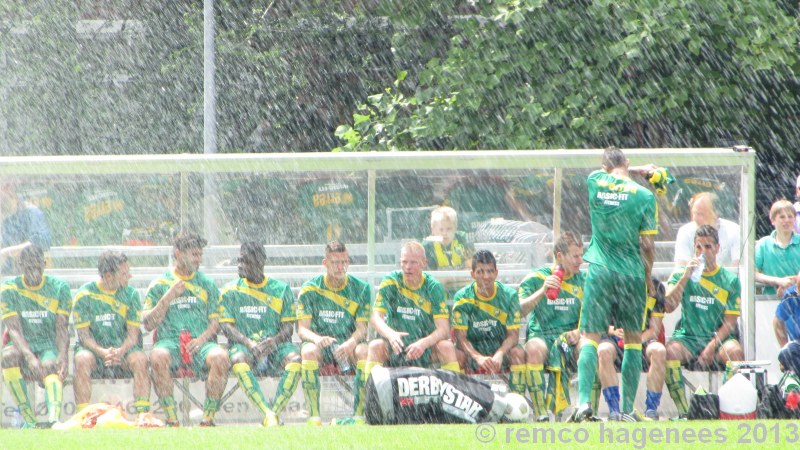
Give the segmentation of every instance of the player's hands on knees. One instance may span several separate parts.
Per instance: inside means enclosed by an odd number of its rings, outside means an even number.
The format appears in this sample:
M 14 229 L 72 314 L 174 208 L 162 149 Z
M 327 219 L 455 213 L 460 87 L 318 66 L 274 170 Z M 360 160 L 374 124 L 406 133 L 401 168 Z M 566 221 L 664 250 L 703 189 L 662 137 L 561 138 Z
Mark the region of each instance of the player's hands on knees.
M 405 332 L 397 332 L 395 331 L 388 336 L 387 339 L 391 347 L 394 354 L 401 354 L 404 349 L 403 337 L 409 334 Z
M 257 345 L 255 349 L 258 355 L 265 355 L 271 353 L 277 347 L 275 341 L 273 337 L 268 337 L 261 340 Z
M 410 360 L 415 360 L 421 357 L 427 348 L 425 344 L 422 339 L 420 339 L 408 345 L 405 350 L 406 358 Z
M 354 349 L 356 344 L 352 339 L 347 339 L 340 344 L 334 355 L 335 358 L 348 358 Z
M 502 370 L 503 360 L 505 355 L 501 353 L 495 353 L 490 359 L 492 362 L 493 367 L 492 370 L 493 373 L 500 373 Z
M 336 339 L 330 336 L 321 336 L 321 337 L 316 343 L 317 347 L 321 349 L 325 348 L 335 343 Z
M 191 339 L 186 345 L 186 349 L 190 354 L 194 354 L 197 350 L 199 350 L 205 342 L 198 337 L 198 338 Z
M 697 360 L 699 364 L 706 366 L 710 365 L 713 361 L 716 353 L 716 349 L 712 345 L 707 345 L 703 350 L 698 356 Z
M 111 348 L 107 349 L 103 359 L 106 366 L 110 366 L 121 365 L 122 355 L 119 348 Z

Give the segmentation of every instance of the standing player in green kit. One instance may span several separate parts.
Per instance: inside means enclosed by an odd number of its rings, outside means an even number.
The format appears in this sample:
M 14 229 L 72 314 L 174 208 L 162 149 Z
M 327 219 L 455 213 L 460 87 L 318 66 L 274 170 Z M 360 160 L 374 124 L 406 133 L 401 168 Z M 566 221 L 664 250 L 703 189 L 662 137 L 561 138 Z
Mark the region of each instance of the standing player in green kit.
M 206 240 L 193 233 L 183 232 L 176 237 L 173 248 L 175 267 L 161 278 L 151 283 L 145 298 L 143 325 L 147 331 L 157 330 L 157 336 L 150 357 L 156 393 L 164 410 L 167 426 L 178 426 L 176 404 L 173 395 L 173 372 L 180 368 L 182 361 L 197 375 L 206 378 L 206 398 L 203 418 L 199 426 L 214 426 L 214 417 L 219 407 L 219 402 L 226 384 L 229 362 L 227 353 L 216 341 L 220 318 L 219 291 L 213 279 L 199 271 Z
M 104 377 L 108 368 L 114 376 L 133 377 L 134 405 L 139 417 L 150 410 L 150 380 L 148 368 L 148 360 L 141 347 L 141 327 L 142 306 L 138 291 L 128 284 L 131 277 L 127 256 L 118 251 L 105 251 L 99 257 L 98 270 L 102 279 L 84 284 L 76 293 L 73 308 L 73 318 L 78 337 L 74 359 L 75 366 L 74 387 L 76 411 L 80 411 L 88 405 L 91 399 L 91 378 Z
M 299 350 L 291 340 L 296 319 L 295 299 L 288 284 L 273 278 L 268 278 L 264 273 L 266 254 L 263 244 L 245 241 L 241 246 L 238 266 L 239 278 L 230 282 L 223 288 L 221 298 L 222 316 L 221 321 L 223 329 L 231 344 L 230 355 L 233 371 L 246 394 L 265 416 L 263 425 L 267 427 L 278 425 L 277 415 L 284 409 L 299 384 L 301 368 Z M 282 373 L 272 405 L 268 404 L 253 372 L 254 367 L 258 371 L 263 371 L 272 376 Z
M 44 386 L 49 417 L 46 425 L 50 426 L 59 420 L 62 405 L 63 381 L 67 373 L 69 337 L 68 324 L 71 306 L 71 296 L 69 286 L 63 281 L 44 274 L 45 262 L 43 249 L 35 244 L 22 249 L 19 259 L 23 274 L 5 282 L 0 290 L 0 310 L 10 341 L 4 346 L 2 356 L 3 378 L 19 408 L 26 428 L 36 427 L 36 414 L 30 403 L 22 370 Z
M 622 421 L 639 421 L 633 406 L 642 368 L 641 343 L 644 315 L 648 292 L 654 292 L 651 276 L 655 250 L 654 237 L 657 232 L 657 209 L 655 196 L 650 190 L 629 179 L 629 171 L 645 175 L 659 168 L 653 165 L 631 167 L 622 150 L 612 147 L 605 150 L 602 159 L 602 170 L 593 171 L 587 179 L 592 238 L 583 259 L 590 263 L 586 282 L 580 322 L 582 341 L 578 363 L 578 385 L 579 403 L 570 420 L 580 422 L 593 416 L 590 400 L 598 365 L 597 348 L 601 335 L 607 331 L 613 315 L 617 326 L 625 330 L 625 346 L 622 367 Z
M 365 393 L 365 385 L 362 381 L 367 355 L 366 337 L 371 308 L 370 301 L 370 287 L 367 282 L 347 273 L 350 259 L 344 243 L 332 241 L 326 245 L 323 264 L 327 272 L 304 283 L 299 294 L 298 309 L 298 334 L 303 341 L 302 356 L 303 388 L 310 417 L 318 417 L 320 396 L 319 363 L 338 365 L 341 372 L 348 372 L 347 367 L 356 367 L 354 381 L 354 423 L 363 421 L 363 397 Z M 351 423 L 347 418 L 340 423 Z M 308 422 L 316 425 L 316 420 Z

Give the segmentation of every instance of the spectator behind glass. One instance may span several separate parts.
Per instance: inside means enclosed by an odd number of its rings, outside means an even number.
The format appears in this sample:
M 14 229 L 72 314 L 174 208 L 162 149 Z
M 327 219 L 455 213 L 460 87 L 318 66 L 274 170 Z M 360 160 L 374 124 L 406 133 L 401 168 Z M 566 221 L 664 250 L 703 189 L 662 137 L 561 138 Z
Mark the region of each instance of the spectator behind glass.
M 777 295 L 779 299 L 785 290 L 793 284 L 795 275 L 800 269 L 800 235 L 794 232 L 793 227 L 795 209 L 789 200 L 782 199 L 774 202 L 770 209 L 769 216 L 774 229 L 772 233 L 762 238 L 756 243 L 755 254 L 755 281 L 766 285 L 763 292 L 766 295 Z
M 19 272 L 14 266 L 14 261 L 23 249 L 31 244 L 36 244 L 46 252 L 51 247 L 51 233 L 44 213 L 36 206 L 24 200 L 17 195 L 14 183 L 6 182 L 0 189 L 0 212 L 2 212 L 2 240 L 0 254 L 0 266 L 3 274 L 9 274 Z
M 678 266 L 685 266 L 694 255 L 694 237 L 698 227 L 709 224 L 718 230 L 720 249 L 717 259 L 718 264 L 725 266 L 738 266 L 740 250 L 740 226 L 732 221 L 720 218 L 716 206 L 718 199 L 717 195 L 711 192 L 701 192 L 693 196 L 689 203 L 692 221 L 680 227 L 677 234 L 675 246 L 674 261 Z

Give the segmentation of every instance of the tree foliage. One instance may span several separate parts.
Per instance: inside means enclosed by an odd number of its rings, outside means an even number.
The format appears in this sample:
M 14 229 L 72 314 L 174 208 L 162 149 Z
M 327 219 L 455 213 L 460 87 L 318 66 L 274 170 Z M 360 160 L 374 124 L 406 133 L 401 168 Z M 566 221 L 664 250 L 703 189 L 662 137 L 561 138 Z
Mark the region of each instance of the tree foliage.
M 340 126 L 335 133 L 344 143 L 338 150 L 480 149 L 520 149 L 601 147 L 612 144 L 633 147 L 722 145 L 736 141 L 756 142 L 781 148 L 799 142 L 796 128 L 786 124 L 798 114 L 798 22 L 771 0 L 699 2 L 680 0 L 591 1 L 497 0 L 490 15 L 466 17 L 458 20 L 446 56 L 430 59 L 421 71 L 401 72 L 393 85 L 371 96 L 354 112 L 352 124 Z

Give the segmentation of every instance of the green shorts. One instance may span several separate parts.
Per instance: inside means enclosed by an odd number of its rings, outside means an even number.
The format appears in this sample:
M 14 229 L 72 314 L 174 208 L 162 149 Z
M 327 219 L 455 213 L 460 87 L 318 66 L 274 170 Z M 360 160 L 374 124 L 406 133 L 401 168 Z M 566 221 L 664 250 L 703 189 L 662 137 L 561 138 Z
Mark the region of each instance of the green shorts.
M 234 344 L 229 347 L 229 355 L 232 359 L 236 353 L 242 353 L 246 355 L 249 360 L 255 363 L 253 370 L 256 375 L 263 375 L 272 377 L 280 375 L 284 370 L 283 360 L 291 353 L 301 354 L 299 349 L 293 342 L 283 342 L 272 352 L 264 356 L 261 361 L 254 361 L 252 353 L 244 346 L 240 344 Z
M 95 366 L 90 376 L 91 378 L 98 379 L 125 379 L 132 378 L 133 374 L 127 364 L 123 364 L 116 366 L 105 366 L 103 359 L 96 355 L 95 356 Z M 76 355 L 82 351 L 93 353 L 88 349 L 76 343 L 74 347 L 74 354 Z M 132 353 L 143 351 L 141 347 L 134 346 L 124 355 L 123 360 L 124 360 Z
M 690 353 L 693 357 L 689 363 L 693 364 L 702 351 L 713 337 L 713 336 L 704 337 L 684 336 L 674 336 L 668 341 L 670 342 L 675 341 L 681 343 Z M 728 336 L 715 350 L 715 354 L 719 352 L 720 348 L 726 343 L 730 341 L 738 341 L 737 336 Z
M 192 360 L 189 367 L 198 377 L 205 379 L 207 375 L 206 359 L 211 351 L 216 348 L 221 348 L 216 342 L 207 342 L 192 355 Z M 168 339 L 161 339 L 154 344 L 153 349 L 162 348 L 169 351 L 171 358 L 171 363 L 170 367 L 173 372 L 180 368 L 182 364 L 180 349 L 180 344 L 178 340 Z
M 607 332 L 609 324 L 613 322 L 617 327 L 630 330 L 643 330 L 645 323 L 646 286 L 644 273 L 636 276 L 614 272 L 603 266 L 591 263 L 585 283 L 583 302 L 580 319 L 580 330 L 584 332 L 603 334 Z
M 534 338 L 537 338 L 543 340 L 548 350 L 559 337 L 563 333 L 539 333 L 530 331 L 526 342 Z
M 320 350 L 322 357 L 320 364 L 322 366 L 330 364 L 335 364 L 338 368 L 338 363 L 336 359 L 333 354 L 333 345 L 330 345 Z M 304 342 L 300 345 L 303 347 L 312 344 L 309 342 Z

